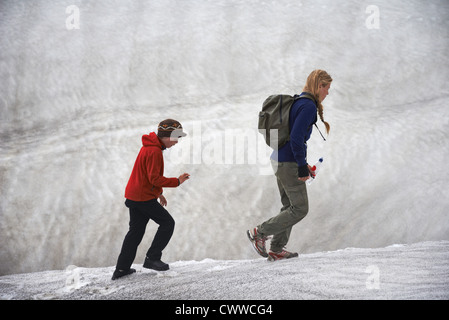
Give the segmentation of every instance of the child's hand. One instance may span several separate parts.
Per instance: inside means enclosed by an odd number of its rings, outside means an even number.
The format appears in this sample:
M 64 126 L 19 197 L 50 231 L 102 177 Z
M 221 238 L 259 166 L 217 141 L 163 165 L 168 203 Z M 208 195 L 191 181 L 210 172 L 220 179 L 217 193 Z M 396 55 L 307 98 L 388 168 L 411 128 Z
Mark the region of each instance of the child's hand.
M 181 184 L 187 180 L 189 179 L 190 175 L 187 173 L 182 174 L 181 177 L 180 175 L 178 179 L 180 184 Z
M 167 201 L 165 197 L 166 196 L 160 195 L 159 198 L 160 204 L 163 206 L 167 206 Z

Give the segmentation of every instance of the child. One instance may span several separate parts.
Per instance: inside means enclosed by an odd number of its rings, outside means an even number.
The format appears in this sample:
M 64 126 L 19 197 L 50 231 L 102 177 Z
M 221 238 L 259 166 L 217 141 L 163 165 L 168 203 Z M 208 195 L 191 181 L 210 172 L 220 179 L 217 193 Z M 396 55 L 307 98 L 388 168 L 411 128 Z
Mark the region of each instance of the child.
M 163 176 L 164 166 L 162 151 L 177 144 L 179 138 L 186 136 L 180 123 L 172 119 L 166 119 L 159 124 L 157 134 L 153 132 L 148 135 L 143 135 L 142 139 L 143 145 L 136 159 L 132 172 L 125 190 L 125 204 L 129 209 L 130 216 L 129 231 L 125 237 L 112 280 L 131 274 L 135 272 L 131 267 L 136 255 L 137 249 L 144 235 L 147 223 L 151 219 L 156 222 L 159 226 L 152 243 L 146 255 L 143 267 L 160 271 L 169 270 L 169 265 L 161 261 L 162 252 L 170 240 L 173 233 L 175 222 L 167 210 L 162 207 L 167 205 L 167 201 L 162 194 L 163 187 L 177 187 L 190 178 L 186 172 L 177 178 L 167 178 Z

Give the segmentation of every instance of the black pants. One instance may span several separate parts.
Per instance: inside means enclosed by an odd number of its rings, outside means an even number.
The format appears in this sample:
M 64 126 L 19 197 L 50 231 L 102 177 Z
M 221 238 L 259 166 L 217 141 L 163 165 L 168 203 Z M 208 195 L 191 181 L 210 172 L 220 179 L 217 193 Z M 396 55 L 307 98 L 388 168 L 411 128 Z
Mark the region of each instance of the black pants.
M 146 255 L 151 260 L 160 260 L 162 255 L 162 250 L 166 247 L 172 236 L 174 230 L 175 222 L 167 210 L 164 209 L 156 199 L 150 200 L 151 201 L 138 202 L 127 199 L 124 204 L 129 208 L 130 215 L 129 230 L 125 237 L 120 254 L 118 259 L 116 268 L 120 270 L 128 270 L 131 266 L 136 256 L 137 248 L 141 241 L 144 235 L 147 223 L 151 219 L 156 222 L 159 226 L 152 243 Z

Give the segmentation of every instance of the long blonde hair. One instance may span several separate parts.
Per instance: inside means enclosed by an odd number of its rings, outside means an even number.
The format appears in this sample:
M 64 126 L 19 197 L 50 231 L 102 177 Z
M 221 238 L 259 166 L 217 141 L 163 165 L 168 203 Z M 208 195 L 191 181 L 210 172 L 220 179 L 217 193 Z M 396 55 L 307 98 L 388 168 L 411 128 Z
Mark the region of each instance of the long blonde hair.
M 310 93 L 314 96 L 317 103 L 318 114 L 319 114 L 321 120 L 324 124 L 326 128 L 326 132 L 329 133 L 330 129 L 329 123 L 324 120 L 323 115 L 323 107 L 319 98 L 319 86 L 322 85 L 326 86 L 331 83 L 333 79 L 331 77 L 326 71 L 317 69 L 317 70 L 312 71 L 309 75 L 307 79 L 306 84 L 303 89 L 304 92 Z

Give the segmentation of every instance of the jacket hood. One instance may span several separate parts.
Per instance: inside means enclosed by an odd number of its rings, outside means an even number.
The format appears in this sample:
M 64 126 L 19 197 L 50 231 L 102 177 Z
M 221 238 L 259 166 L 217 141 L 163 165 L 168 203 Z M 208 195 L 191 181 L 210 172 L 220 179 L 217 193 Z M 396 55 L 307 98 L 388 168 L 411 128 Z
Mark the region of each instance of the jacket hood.
M 153 146 L 154 147 L 158 147 L 162 149 L 166 149 L 165 148 L 162 143 L 158 137 L 155 132 L 151 132 L 150 134 L 142 136 L 142 143 L 144 147 L 149 147 Z

